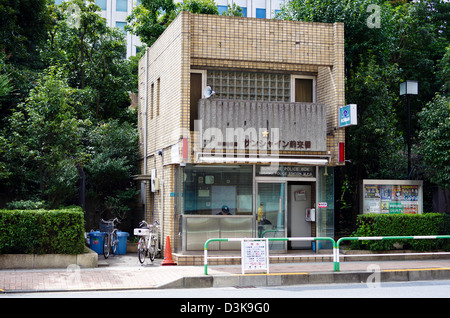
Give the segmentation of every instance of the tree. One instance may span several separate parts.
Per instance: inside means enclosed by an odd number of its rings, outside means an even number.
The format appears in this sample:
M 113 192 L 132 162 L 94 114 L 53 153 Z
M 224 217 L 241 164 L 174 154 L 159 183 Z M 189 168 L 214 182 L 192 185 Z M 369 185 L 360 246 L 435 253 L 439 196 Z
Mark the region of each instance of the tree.
M 131 74 L 130 61 L 125 60 L 126 50 L 125 36 L 122 31 L 117 28 L 111 28 L 106 25 L 106 20 L 99 15 L 101 9 L 91 0 L 86 2 L 82 0 L 73 0 L 61 3 L 61 5 L 52 7 L 52 14 L 54 22 L 47 44 L 47 49 L 42 51 L 43 60 L 49 65 L 57 65 L 68 69 L 70 87 L 83 89 L 89 88 L 85 93 L 90 92 L 93 96 L 89 99 L 93 102 L 91 106 L 95 118 L 102 119 L 120 116 L 124 108 L 128 107 L 130 102 L 128 92 L 134 90 L 135 81 L 130 81 Z M 74 14 L 70 15 L 72 8 L 77 8 Z
M 448 46 L 444 55 L 440 61 L 438 63 L 437 75 L 438 79 L 438 84 L 440 88 L 443 93 L 444 94 L 448 96 L 450 93 L 450 46 Z
M 140 4 L 135 7 L 132 12 L 127 18 L 128 25 L 124 28 L 128 31 L 140 37 L 141 41 L 150 47 L 158 38 L 176 17 L 180 12 L 185 11 L 201 14 L 209 14 L 218 15 L 219 13 L 217 6 L 213 0 L 188 0 L 176 3 L 176 4 L 171 0 L 142 0 Z M 238 15 L 239 15 L 239 10 L 235 7 L 233 7 L 232 13 Z
M 222 13 L 223 16 L 228 16 L 243 17 L 243 9 L 235 3 L 231 4 L 233 5 L 228 4 L 227 6 L 227 10 Z
M 127 18 L 127 23 L 126 30 L 140 37 L 141 41 L 149 46 L 151 46 L 173 20 L 173 13 L 177 7 L 172 0 L 142 0 L 140 4 L 135 7 L 132 12 Z
M 38 48 L 46 39 L 48 30 L 50 26 L 50 21 L 47 9 L 47 0 L 2 0 L 0 4 L 0 50 L 6 54 L 13 63 L 33 69 L 42 68 Z
M 434 99 L 425 106 L 419 115 L 421 130 L 419 134 L 420 142 L 420 151 L 426 164 L 426 171 L 429 177 L 430 181 L 445 190 L 450 189 L 450 98 L 437 93 Z M 447 208 L 450 206 L 450 198 L 445 195 L 445 201 Z
M 12 174 L 8 182 L 25 195 L 37 191 L 42 199 L 46 199 L 53 206 L 63 202 L 70 195 L 73 188 L 76 174 L 75 165 L 85 160 L 81 146 L 82 127 L 86 127 L 91 123 L 87 120 L 77 119 L 74 115 L 77 104 L 73 99 L 74 90 L 67 85 L 67 77 L 61 69 L 51 66 L 41 77 L 25 102 L 19 104 L 9 119 L 12 133 L 7 138 L 8 146 L 7 154 L 9 169 Z M 64 190 L 61 185 L 65 184 Z
M 136 164 L 137 160 L 138 135 L 136 125 L 116 120 L 111 120 L 101 124 L 90 130 L 85 144 L 89 145 L 88 151 L 91 159 L 85 165 L 88 197 L 96 203 L 96 210 L 103 212 L 109 212 L 123 219 L 129 210 L 129 206 L 137 194 L 134 184 L 132 182 L 132 176 L 138 174 L 138 169 Z

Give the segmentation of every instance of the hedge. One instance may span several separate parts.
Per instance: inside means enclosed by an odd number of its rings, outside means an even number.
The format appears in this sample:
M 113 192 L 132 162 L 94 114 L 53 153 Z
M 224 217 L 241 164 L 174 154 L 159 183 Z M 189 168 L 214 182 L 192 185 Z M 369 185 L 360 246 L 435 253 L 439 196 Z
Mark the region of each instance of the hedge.
M 351 235 L 357 237 L 372 236 L 408 236 L 441 235 L 450 235 L 450 216 L 445 214 L 435 213 L 425 213 L 423 214 L 365 214 L 357 216 L 357 230 Z M 437 239 L 433 240 L 402 240 L 396 241 L 392 240 L 366 241 L 352 241 L 352 249 L 387 250 L 393 249 L 395 243 L 404 244 L 404 248 L 419 251 L 448 248 L 450 241 L 443 239 Z
M 84 215 L 81 207 L 69 207 L 56 210 L 0 210 L 0 254 L 81 254 L 84 250 Z

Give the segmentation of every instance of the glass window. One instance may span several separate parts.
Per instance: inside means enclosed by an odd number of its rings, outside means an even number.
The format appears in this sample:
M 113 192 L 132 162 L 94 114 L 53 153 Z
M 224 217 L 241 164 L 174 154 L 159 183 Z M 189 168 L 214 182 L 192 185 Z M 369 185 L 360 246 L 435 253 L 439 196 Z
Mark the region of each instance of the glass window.
M 313 80 L 311 79 L 304 79 L 296 78 L 295 81 L 295 102 L 313 102 Z
M 242 10 L 243 17 L 247 17 L 247 7 L 242 7 L 241 6 Z
M 102 9 L 100 10 L 105 10 L 103 11 L 107 10 L 107 3 L 106 5 L 107 1 L 105 0 L 95 0 L 95 4 L 99 6 Z
M 264 18 L 262 19 L 266 18 L 266 9 L 258 8 L 256 8 L 256 18 Z
M 127 12 L 127 0 L 117 0 L 116 3 L 116 11 L 121 12 Z
M 126 32 L 124 28 L 127 23 L 125 22 L 116 22 L 116 27 L 120 29 L 123 33 L 124 32 L 125 35 L 126 33 Z
M 208 70 L 207 75 L 207 85 L 211 86 L 216 93 L 215 97 L 221 99 L 244 100 L 252 100 L 273 101 L 290 102 L 290 96 L 291 88 L 290 75 L 286 74 L 257 73 L 233 71 L 228 71 Z
M 219 12 L 219 15 L 223 15 L 221 14 L 227 11 L 227 6 L 222 5 L 218 5 L 217 7 Z
M 235 166 L 209 166 L 187 165 L 184 172 L 184 214 L 203 215 L 252 215 L 252 197 L 253 175 L 253 169 L 251 165 Z

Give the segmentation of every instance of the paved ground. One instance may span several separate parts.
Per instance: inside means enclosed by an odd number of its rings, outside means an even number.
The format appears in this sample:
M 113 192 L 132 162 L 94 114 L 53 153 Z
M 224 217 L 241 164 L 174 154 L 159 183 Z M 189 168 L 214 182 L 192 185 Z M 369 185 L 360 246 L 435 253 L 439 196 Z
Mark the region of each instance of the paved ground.
M 117 256 L 112 256 L 106 261 L 99 255 L 99 268 L 80 268 L 75 265 L 64 269 L 24 270 L 0 270 L 0 298 L 2 293 L 80 290 L 99 290 L 161 288 L 220 287 L 227 286 L 276 285 L 329 282 L 362 282 L 372 278 L 374 273 L 380 273 L 379 279 L 387 281 L 399 281 L 439 279 L 450 279 L 450 259 L 443 259 L 410 261 L 356 262 L 341 262 L 339 273 L 333 272 L 333 263 L 311 263 L 277 264 L 269 265 L 270 274 L 250 274 L 242 275 L 240 266 L 233 265 L 227 266 L 208 266 L 208 275 L 204 275 L 204 266 L 161 266 L 161 260 L 157 259 L 152 263 L 148 262 L 141 266 L 135 253 Z

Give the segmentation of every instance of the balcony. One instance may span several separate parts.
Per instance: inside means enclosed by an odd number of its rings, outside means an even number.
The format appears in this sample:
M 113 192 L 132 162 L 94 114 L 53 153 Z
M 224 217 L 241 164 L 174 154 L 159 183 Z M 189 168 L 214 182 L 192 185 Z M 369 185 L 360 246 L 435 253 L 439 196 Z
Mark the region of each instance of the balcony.
M 194 129 L 200 133 L 201 149 L 248 151 L 275 151 L 298 152 L 326 152 L 326 133 L 327 129 L 326 114 L 326 106 L 322 104 L 310 103 L 279 102 L 213 99 L 200 99 L 198 105 L 198 119 Z

